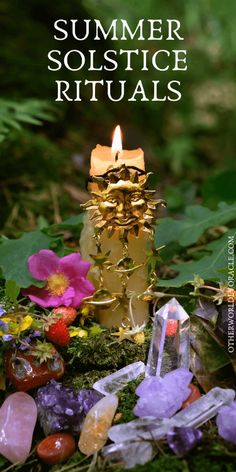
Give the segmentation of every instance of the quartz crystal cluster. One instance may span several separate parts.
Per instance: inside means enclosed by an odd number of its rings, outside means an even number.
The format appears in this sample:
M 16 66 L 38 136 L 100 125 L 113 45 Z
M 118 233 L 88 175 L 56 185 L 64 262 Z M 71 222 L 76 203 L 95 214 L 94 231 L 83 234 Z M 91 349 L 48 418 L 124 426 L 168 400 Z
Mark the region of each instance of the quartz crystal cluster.
M 73 434 L 77 434 L 80 432 L 83 421 L 89 410 L 101 399 L 101 395 L 93 390 L 88 390 L 84 389 L 76 391 L 75 389 L 67 387 L 53 380 L 45 386 L 38 389 L 37 394 L 35 399 L 38 410 L 38 415 L 41 427 L 43 428 L 45 435 L 62 431 L 70 432 Z
M 166 436 L 167 433 L 174 427 L 186 427 L 197 428 L 214 417 L 223 406 L 233 402 L 235 395 L 235 391 L 231 389 L 224 389 L 217 387 L 215 387 L 206 394 L 170 418 L 161 419 L 151 418 L 150 417 L 139 418 L 128 423 L 118 424 L 111 427 L 108 435 L 110 439 L 116 443 L 127 441 L 143 440 L 148 441 L 157 440 Z
M 114 443 L 103 448 L 102 454 L 109 462 L 122 464 L 124 469 L 128 469 L 138 464 L 143 464 L 152 458 L 155 454 L 154 445 L 154 441 L 167 437 L 168 444 L 175 453 L 180 456 L 184 455 L 197 445 L 202 436 L 201 432 L 197 428 L 216 415 L 219 410 L 224 414 L 225 408 L 232 408 L 232 401 L 234 400 L 235 394 L 234 390 L 216 387 L 206 394 L 170 418 L 161 419 L 150 417 L 139 418 L 130 422 L 112 426 L 109 431 L 108 436 Z M 230 418 L 227 421 L 227 436 L 229 440 L 229 434 Z M 223 432 L 224 428 L 220 429 L 222 424 L 218 417 L 219 433 Z M 235 433 L 235 427 L 230 435 L 231 439 Z M 231 403 L 228 407 L 221 407 L 226 404 Z

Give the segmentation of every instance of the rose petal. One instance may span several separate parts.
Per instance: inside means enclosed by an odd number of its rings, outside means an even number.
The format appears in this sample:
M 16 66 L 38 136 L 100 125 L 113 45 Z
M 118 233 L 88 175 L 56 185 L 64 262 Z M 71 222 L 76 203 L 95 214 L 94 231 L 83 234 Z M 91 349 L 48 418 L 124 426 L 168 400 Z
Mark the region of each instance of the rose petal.
M 73 302 L 75 294 L 75 291 L 73 287 L 71 285 L 60 298 L 60 305 L 69 306 L 73 306 Z
M 29 257 L 28 262 L 28 267 L 30 272 L 35 279 L 41 280 L 45 280 L 51 275 L 56 272 L 57 272 L 59 264 L 60 258 L 51 250 L 44 249 Z
M 46 289 L 33 286 L 29 287 L 29 288 L 22 290 L 23 295 L 28 296 L 32 302 L 33 302 L 44 308 L 51 307 L 56 307 L 61 305 L 62 303 L 62 297 L 60 296 L 56 296 L 50 295 L 50 294 Z
M 83 301 L 84 297 L 85 296 L 81 293 L 77 293 L 73 299 L 72 303 L 71 301 L 71 306 L 76 309 L 78 309 L 81 305 Z
M 34 277 L 40 280 L 46 280 L 49 276 L 59 272 L 63 273 L 68 278 L 70 283 L 68 288 L 63 295 L 59 296 L 51 295 L 49 291 L 44 288 L 39 288 L 32 286 L 22 291 L 22 293 L 26 295 L 34 302 L 43 307 L 56 307 L 61 305 L 70 306 L 77 308 L 81 305 L 83 298 L 92 295 L 94 291 L 94 288 L 92 284 L 86 277 L 90 267 L 90 263 L 82 259 L 80 253 L 73 253 L 60 259 L 53 251 L 47 250 L 42 250 L 31 256 L 28 261 L 29 269 Z
M 87 274 L 91 264 L 88 262 L 83 260 L 81 257 L 80 253 L 73 253 L 60 259 L 59 266 L 59 271 L 60 271 L 64 273 L 71 279 L 76 278 L 80 276 L 85 278 Z
M 78 308 L 81 304 L 84 298 L 87 297 L 91 296 L 94 292 L 95 290 L 93 284 L 88 280 L 84 278 L 80 278 L 72 281 L 72 286 L 74 287 L 75 291 L 75 295 L 73 301 L 73 305 L 71 305 L 75 308 Z
M 87 279 L 83 278 L 81 281 L 80 289 L 84 294 L 84 296 L 90 296 L 94 293 L 95 289 L 92 283 Z

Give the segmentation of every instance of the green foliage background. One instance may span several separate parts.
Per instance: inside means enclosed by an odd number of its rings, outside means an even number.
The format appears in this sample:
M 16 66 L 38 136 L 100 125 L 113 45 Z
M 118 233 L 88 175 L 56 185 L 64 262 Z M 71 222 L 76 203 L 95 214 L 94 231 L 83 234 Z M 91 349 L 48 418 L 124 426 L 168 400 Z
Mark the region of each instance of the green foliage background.
M 213 287 L 226 280 L 226 253 L 228 236 L 235 235 L 236 203 L 235 129 L 236 109 L 235 59 L 236 47 L 235 21 L 236 17 L 235 0 L 186 0 L 180 1 L 144 0 L 75 0 L 50 2 L 46 0 L 0 0 L 1 45 L 0 52 L 0 208 L 0 264 L 2 284 L 7 280 L 7 290 L 16 294 L 19 286 L 26 287 L 33 282 L 26 266 L 29 254 L 43 248 L 50 248 L 63 255 L 76 248 L 81 228 L 80 206 L 88 197 L 86 187 L 91 149 L 98 143 L 110 145 L 113 128 L 118 123 L 123 127 L 124 147 L 131 149 L 139 146 L 144 149 L 147 169 L 153 172 L 152 185 L 167 202 L 167 209 L 158 215 L 156 246 L 166 246 L 157 257 L 149 260 L 153 268 L 158 264 L 159 288 L 168 298 L 170 291 L 182 297 L 190 314 L 194 311 L 196 300 L 191 294 L 192 286 L 187 284 L 197 275 L 205 278 Z M 155 71 L 124 73 L 121 68 L 105 76 L 101 71 L 90 76 L 84 68 L 77 74 L 64 70 L 60 73 L 48 72 L 48 51 L 55 48 L 65 52 L 72 49 L 98 49 L 98 63 L 106 49 L 131 49 L 188 49 L 188 70 L 177 75 L 170 71 L 157 75 Z M 70 38 L 59 43 L 53 39 L 53 22 L 59 18 L 97 18 L 106 26 L 115 18 L 125 18 L 132 27 L 142 18 L 178 18 L 181 22 L 181 31 L 185 41 L 159 42 L 139 41 L 95 41 L 78 42 Z M 142 78 L 147 95 L 151 97 L 151 80 L 161 79 L 161 93 L 165 94 L 167 82 L 174 79 L 182 81 L 182 99 L 178 102 L 109 102 L 101 89 L 99 102 L 73 102 L 55 103 L 55 79 L 82 80 L 91 79 L 127 80 L 130 95 L 138 80 Z M 204 446 L 186 459 L 180 460 L 166 452 L 152 463 L 136 470 L 181 470 L 204 471 L 206 465 L 211 471 L 233 470 L 234 453 L 223 442 L 218 444 L 215 426 L 211 424 L 206 430 Z M 211 385 L 228 383 L 227 368 L 231 382 L 236 364 L 226 353 L 226 342 L 218 337 L 217 326 L 192 317 L 192 328 L 199 343 L 196 347 L 197 355 L 202 356 L 204 375 L 210 379 Z M 93 340 L 79 341 L 79 346 L 72 344 L 69 353 L 78 365 L 87 366 L 86 352 L 93 358 Z M 138 359 L 145 355 L 146 346 L 136 348 Z M 129 358 L 126 347 L 121 346 L 122 362 Z M 132 398 L 133 392 L 125 392 L 124 405 Z M 82 381 L 88 386 L 90 373 L 84 373 Z M 131 345 L 130 356 L 135 346 Z
M 227 281 L 227 236 L 235 236 L 236 194 L 235 138 L 236 98 L 235 67 L 236 36 L 234 28 L 236 14 L 234 1 L 205 0 L 163 1 L 148 0 L 114 1 L 77 0 L 50 2 L 43 0 L 25 0 L 24 9 L 18 0 L 2 0 L 0 4 L 1 23 L 0 76 L 2 95 L 0 102 L 0 137 L 1 141 L 0 178 L 0 224 L 2 235 L 0 242 L 0 267 L 3 278 L 24 288 L 33 283 L 26 265 L 29 253 L 47 246 L 63 255 L 76 247 L 82 225 L 80 205 L 89 198 L 86 189 L 91 149 L 98 143 L 110 145 L 113 128 L 119 122 L 123 128 L 124 146 L 130 149 L 140 146 L 144 149 L 147 169 L 153 172 L 152 185 L 167 202 L 167 209 L 158 214 L 156 234 L 156 247 L 165 246 L 157 256 L 150 257 L 150 266 L 158 271 L 160 289 L 168 292 L 173 289 L 188 296 L 192 289 L 190 283 L 197 275 L 216 286 Z M 76 74 L 66 70 L 56 73 L 48 70 L 47 52 L 56 48 L 64 52 L 78 48 L 86 54 L 88 49 L 97 49 L 97 64 L 103 63 L 103 52 L 109 49 L 188 49 L 188 70 L 177 74 L 170 70 L 159 74 L 152 68 L 147 72 L 141 72 L 138 59 L 135 72 L 124 72 L 123 63 L 115 72 L 89 72 L 84 68 Z M 161 18 L 163 22 L 163 38 L 166 31 L 165 19 L 174 18 L 181 20 L 181 31 L 184 41 L 137 41 L 93 41 L 93 21 L 91 35 L 86 41 L 76 41 L 70 35 L 66 41 L 54 41 L 54 21 L 59 18 L 84 20 L 98 18 L 106 29 L 114 18 L 125 18 L 133 30 L 140 18 Z M 182 84 L 182 99 L 178 102 L 128 102 L 124 100 L 116 103 L 109 101 L 100 87 L 99 102 L 55 102 L 55 79 L 64 79 L 70 81 L 92 79 L 127 80 L 129 97 L 138 81 L 142 78 L 147 96 L 151 96 L 152 80 L 160 79 L 162 97 L 170 80 L 179 79 Z
M 235 2 L 231 0 L 224 2 L 217 0 L 186 0 L 182 2 L 149 0 L 113 1 L 77 0 L 50 2 L 43 0 L 25 0 L 24 9 L 18 0 L 2 0 L 0 4 L 1 25 L 0 78 L 2 99 L 0 103 L 0 133 L 2 138 L 0 170 L 1 182 L 0 199 L 1 209 L 1 226 L 6 230 L 21 229 L 23 224 L 27 227 L 35 227 L 38 216 L 44 215 L 50 223 L 54 223 L 53 204 L 50 186 L 52 182 L 57 184 L 56 191 L 62 219 L 78 207 L 78 200 L 71 198 L 61 185 L 66 181 L 84 188 L 89 164 L 90 151 L 96 143 L 109 144 L 114 126 L 119 122 L 123 127 L 125 147 L 132 148 L 142 146 L 145 150 L 147 167 L 155 173 L 153 179 L 167 199 L 169 212 L 182 212 L 185 205 L 199 200 L 214 209 L 219 201 L 232 203 L 235 199 L 236 176 L 235 161 L 235 134 L 234 129 L 236 96 L 235 67 L 236 36 L 234 27 L 235 21 Z M 186 48 L 188 52 L 188 71 L 175 74 L 170 70 L 160 74 L 162 93 L 166 91 L 167 81 L 174 79 L 181 79 L 183 96 L 180 102 L 121 102 L 113 103 L 107 100 L 102 91 L 99 102 L 67 102 L 55 104 L 55 78 L 70 80 L 91 78 L 84 68 L 78 74 L 63 70 L 60 74 L 48 71 L 47 52 L 55 47 L 65 51 L 75 48 L 83 50 L 98 48 L 98 61 L 102 61 L 102 53 L 108 48 L 146 49 L 153 48 Z M 125 41 L 93 41 L 77 42 L 70 37 L 65 41 L 58 42 L 53 39 L 53 22 L 59 18 L 99 18 L 106 27 L 113 18 L 126 18 L 132 28 L 140 18 L 169 18 L 180 18 L 184 41 Z M 151 95 L 151 80 L 157 79 L 156 71 L 123 73 L 122 67 L 104 77 L 103 71 L 97 73 L 92 77 L 114 80 L 126 79 L 131 93 L 139 79 L 143 80 L 148 96 Z M 39 128 L 32 126 L 46 119 L 44 126 Z M 54 118 L 53 124 L 46 121 Z

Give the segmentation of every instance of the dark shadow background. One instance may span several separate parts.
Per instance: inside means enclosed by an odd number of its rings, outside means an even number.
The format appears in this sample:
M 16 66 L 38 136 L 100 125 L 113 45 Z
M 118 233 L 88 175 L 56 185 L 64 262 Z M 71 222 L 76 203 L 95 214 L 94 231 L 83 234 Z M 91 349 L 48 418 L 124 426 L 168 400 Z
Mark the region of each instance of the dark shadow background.
M 1 211 L 0 224 L 3 232 L 11 233 L 36 227 L 41 219 L 45 219 L 50 223 L 57 222 L 79 211 L 79 204 L 86 199 L 85 188 L 89 165 L 90 152 L 96 143 L 110 145 L 113 128 L 118 123 L 123 127 L 124 147 L 129 148 L 143 147 L 148 169 L 154 172 L 153 183 L 167 199 L 169 211 L 180 215 L 186 205 L 198 201 L 214 209 L 219 201 L 232 202 L 235 198 L 236 179 L 235 152 L 236 85 L 235 80 L 236 37 L 235 28 L 235 0 L 224 2 L 220 0 L 186 0 L 182 2 L 159 0 L 139 0 L 127 2 L 118 0 L 84 1 L 74 0 L 53 2 L 33 0 L 0 0 L 1 27 L 0 70 L 1 100 L 24 101 L 30 98 L 49 101 L 49 107 L 53 106 L 53 122 L 44 121 L 43 126 L 24 125 L 20 131 L 12 127 L 0 144 L 0 199 Z M 188 71 L 177 73 L 170 70 L 159 74 L 153 68 L 148 72 L 124 72 L 121 67 L 112 73 L 101 72 L 91 75 L 85 68 L 75 74 L 64 70 L 58 73 L 48 71 L 48 51 L 55 48 L 65 52 L 71 49 L 80 49 L 86 54 L 89 49 L 97 49 L 98 63 L 102 62 L 103 52 L 108 49 L 188 49 Z M 70 37 L 65 41 L 54 41 L 53 23 L 57 18 L 100 19 L 106 27 L 113 18 L 125 18 L 133 28 L 140 18 L 170 18 L 178 18 L 181 22 L 184 41 L 93 41 L 92 36 L 88 41 L 79 42 Z M 56 89 L 54 81 L 60 79 L 71 81 L 102 78 L 116 81 L 127 80 L 127 96 L 131 95 L 138 80 L 143 80 L 147 96 L 151 98 L 152 80 L 161 80 L 161 93 L 165 94 L 167 83 L 171 80 L 181 80 L 182 99 L 178 102 L 127 102 L 110 102 L 100 87 L 99 102 L 90 101 L 54 103 Z

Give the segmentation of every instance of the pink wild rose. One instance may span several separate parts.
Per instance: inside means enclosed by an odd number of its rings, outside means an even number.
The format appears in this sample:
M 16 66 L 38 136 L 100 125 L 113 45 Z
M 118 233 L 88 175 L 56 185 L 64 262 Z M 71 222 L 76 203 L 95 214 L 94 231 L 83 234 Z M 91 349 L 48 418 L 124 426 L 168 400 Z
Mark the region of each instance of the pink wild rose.
M 90 267 L 90 263 L 82 259 L 80 253 L 73 253 L 64 257 L 59 257 L 52 250 L 43 249 L 28 258 L 28 267 L 31 274 L 34 278 L 46 282 L 45 286 L 41 288 L 33 286 L 23 290 L 23 294 L 29 297 L 31 301 L 44 308 L 51 307 L 57 307 L 62 305 L 77 308 L 80 306 L 84 298 L 92 295 L 94 291 L 93 285 L 86 277 Z

